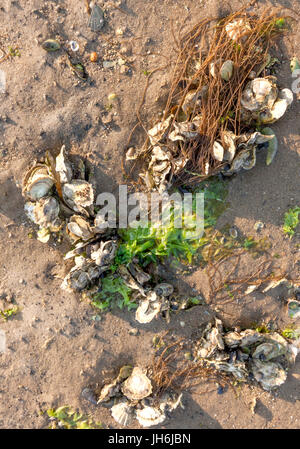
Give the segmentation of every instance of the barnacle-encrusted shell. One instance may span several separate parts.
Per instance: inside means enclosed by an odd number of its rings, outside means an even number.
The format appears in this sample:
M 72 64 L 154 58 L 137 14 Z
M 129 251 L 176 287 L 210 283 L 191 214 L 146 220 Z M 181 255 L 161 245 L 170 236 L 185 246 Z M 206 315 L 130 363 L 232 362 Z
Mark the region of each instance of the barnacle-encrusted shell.
M 94 201 L 94 194 L 93 189 L 91 184 L 86 181 L 82 180 L 73 180 L 69 183 L 64 184 L 62 188 L 62 192 L 64 200 L 68 206 L 72 208 L 74 211 L 82 213 L 84 210 L 92 205 Z
M 281 385 L 285 382 L 287 376 L 286 372 L 279 363 L 273 362 L 264 362 L 258 359 L 253 359 L 251 362 L 251 370 L 254 377 L 262 386 L 265 390 L 269 391 Z
M 165 421 L 166 417 L 159 409 L 152 407 L 145 407 L 141 409 L 136 411 L 136 417 L 140 425 L 144 427 L 149 427 L 160 424 Z
M 127 426 L 131 424 L 134 418 L 135 414 L 135 409 L 131 406 L 130 406 L 128 402 L 122 402 L 111 407 L 111 414 L 115 421 L 119 424 L 123 426 Z
M 141 368 L 135 367 L 132 372 L 132 373 L 125 381 L 122 386 L 122 392 L 128 399 L 133 400 L 140 400 L 148 396 L 152 393 L 152 385 L 150 379 L 146 376 Z
M 46 164 L 38 163 L 33 166 L 26 172 L 23 183 L 23 194 L 29 197 L 31 200 L 36 201 L 45 196 L 49 193 L 54 184 L 54 180 L 53 176 L 49 172 L 49 170 Z

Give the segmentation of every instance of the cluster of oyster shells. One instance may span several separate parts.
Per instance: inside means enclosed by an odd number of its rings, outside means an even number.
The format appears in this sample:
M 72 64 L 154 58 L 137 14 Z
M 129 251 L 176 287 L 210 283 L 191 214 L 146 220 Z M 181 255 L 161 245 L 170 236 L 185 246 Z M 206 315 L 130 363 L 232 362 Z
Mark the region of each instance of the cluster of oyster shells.
M 221 320 L 216 318 L 214 323 L 209 323 L 205 329 L 201 338 L 197 343 L 195 350 L 195 359 L 204 361 L 218 370 L 223 372 L 232 374 L 239 381 L 246 381 L 253 378 L 261 385 L 263 389 L 269 391 L 280 386 L 286 381 L 288 366 L 294 362 L 298 351 L 297 348 L 276 332 L 268 333 L 261 333 L 249 328 L 240 332 L 224 332 Z
M 145 186 L 149 191 L 156 190 L 161 194 L 168 190 L 172 183 L 173 176 L 185 167 L 188 160 L 186 157 L 178 154 L 178 142 L 183 141 L 191 140 L 199 137 L 199 132 L 197 131 L 199 118 L 195 117 L 194 121 L 176 122 L 172 113 L 168 118 L 158 123 L 148 131 L 150 146 L 147 148 L 149 161 L 147 169 L 141 172 L 139 175 Z M 131 148 L 126 152 L 126 160 L 133 160 L 138 158 L 142 153 Z M 193 99 L 188 99 L 187 103 L 195 102 L 196 105 L 198 96 L 191 92 Z M 191 107 L 186 104 L 182 107 Z
M 170 306 L 170 300 L 174 290 L 173 286 L 171 284 L 164 282 L 157 284 L 154 288 L 146 286 L 149 280 L 150 282 L 151 276 L 143 271 L 138 264 L 133 262 L 127 266 L 121 265 L 118 269 L 118 273 L 128 287 L 130 287 L 133 291 L 131 300 L 138 303 L 138 308 L 136 309 L 135 318 L 139 323 L 144 324 L 149 323 L 162 312 L 165 312 L 168 321 Z
M 246 133 L 238 136 L 228 130 L 223 131 L 219 140 L 214 142 L 213 151 L 214 159 L 227 164 L 222 170 L 223 175 L 231 175 L 240 171 L 241 169 L 248 170 L 254 167 L 256 162 L 256 151 L 266 145 L 268 147 L 267 166 L 271 163 L 277 151 L 278 145 L 275 134 L 271 128 L 266 127 L 260 132 Z M 264 78 L 255 78 L 248 82 L 242 94 L 241 103 L 241 121 L 249 125 L 256 123 L 260 125 L 265 125 L 273 123 L 280 119 L 284 114 L 293 101 L 293 92 L 286 88 L 279 90 L 277 86 L 277 79 L 273 76 L 269 76 Z
M 272 129 L 266 126 L 279 120 L 286 112 L 293 101 L 293 93 L 289 88 L 279 89 L 276 76 L 256 77 L 252 71 L 252 79 L 246 85 L 242 94 L 240 108 L 240 119 L 243 124 L 250 129 L 264 125 L 262 132 L 253 131 L 240 135 L 236 135 L 228 129 L 221 132 L 219 139 L 215 141 L 212 150 L 213 157 L 218 161 L 223 163 L 219 170 L 224 174 L 229 176 L 242 170 L 249 170 L 256 165 L 256 151 L 264 147 L 268 148 L 266 163 L 270 164 L 274 158 L 279 144 Z M 182 170 L 187 164 L 188 160 L 179 149 L 181 144 L 200 138 L 199 127 L 202 119 L 201 110 L 203 100 L 207 98 L 208 86 L 197 89 L 193 89 L 187 92 L 181 105 L 181 112 L 186 121 L 176 121 L 173 114 L 158 123 L 148 131 L 149 145 L 142 152 L 130 147 L 126 154 L 126 160 L 136 160 L 141 154 L 147 152 L 148 167 L 139 175 L 148 190 L 156 190 L 161 194 L 170 188 L 173 176 Z M 235 69 L 233 61 L 228 60 L 224 62 L 210 63 L 210 75 L 215 78 L 219 76 L 226 82 L 232 78 Z M 246 36 L 250 26 L 241 19 L 226 26 L 226 31 L 233 40 L 239 40 L 242 36 Z M 209 165 L 207 161 L 205 174 L 209 174 Z M 191 113 L 193 118 L 189 120 Z
M 176 409 L 180 404 L 183 409 L 181 402 L 182 394 L 178 394 L 171 392 L 166 392 L 160 397 L 153 396 L 153 387 L 151 381 L 144 370 L 139 367 L 132 368 L 130 365 L 125 365 L 120 369 L 119 374 L 112 382 L 103 386 L 97 399 L 96 404 L 110 406 L 112 416 L 117 423 L 123 426 L 130 426 L 135 418 L 143 428 L 158 425 L 165 421 L 169 413 Z M 90 400 L 87 394 L 83 392 L 83 395 Z
M 117 246 L 115 240 L 109 240 L 107 229 L 102 226 L 101 217 L 94 214 L 94 201 L 95 193 L 93 180 L 90 175 L 86 178 L 86 168 L 83 161 L 79 162 L 78 166 L 73 168 L 66 155 L 65 145 L 55 159 L 48 151 L 44 162 L 37 162 L 26 172 L 23 182 L 23 194 L 27 201 L 24 207 L 26 214 L 31 221 L 39 226 L 38 239 L 43 242 L 48 242 L 52 233 L 65 232 L 75 248 L 66 254 L 65 259 L 74 259 L 74 264 L 62 283 L 62 288 L 69 290 L 81 291 L 98 282 L 100 275 L 107 270 L 113 261 Z

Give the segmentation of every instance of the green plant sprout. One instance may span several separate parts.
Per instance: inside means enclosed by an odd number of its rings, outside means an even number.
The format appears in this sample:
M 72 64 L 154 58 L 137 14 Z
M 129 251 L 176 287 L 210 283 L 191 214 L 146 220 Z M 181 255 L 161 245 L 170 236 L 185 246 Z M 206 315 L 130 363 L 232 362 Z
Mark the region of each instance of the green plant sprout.
M 299 222 L 299 218 L 300 208 L 299 206 L 294 207 L 296 208 L 292 208 L 288 210 L 289 211 L 285 213 L 284 218 L 283 232 L 288 235 L 289 235 L 290 239 L 292 238 L 295 232 L 295 228 L 296 228 Z
M 54 429 L 58 427 L 68 429 L 98 429 L 102 428 L 102 423 L 95 423 L 89 418 L 84 417 L 82 414 L 75 412 L 68 406 L 63 406 L 56 409 L 48 409 L 47 413 L 52 422 L 51 424 L 51 428 Z
M 15 315 L 20 311 L 19 307 L 15 306 L 17 307 L 10 308 L 5 310 L 0 310 L 0 317 L 1 317 L 6 321 L 11 317 Z

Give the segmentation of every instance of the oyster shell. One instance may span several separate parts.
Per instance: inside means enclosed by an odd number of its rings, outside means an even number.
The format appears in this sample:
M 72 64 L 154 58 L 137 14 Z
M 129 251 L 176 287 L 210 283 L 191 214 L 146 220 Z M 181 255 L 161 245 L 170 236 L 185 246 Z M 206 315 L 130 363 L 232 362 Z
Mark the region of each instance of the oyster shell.
M 102 268 L 101 272 L 106 266 L 108 268 L 114 259 L 117 247 L 117 245 L 115 241 L 111 240 L 104 242 L 99 242 L 96 244 L 92 246 L 91 257 L 91 259 L 96 262 L 94 263 L 98 266 Z
M 25 212 L 29 219 L 42 228 L 53 228 L 54 231 L 58 230 L 61 224 L 58 218 L 59 212 L 60 210 L 58 201 L 53 197 L 49 197 L 45 198 L 42 198 L 35 203 L 30 202 L 26 202 L 24 208 Z
M 146 298 L 141 300 L 139 305 L 137 309 L 136 310 L 135 318 L 139 323 L 143 324 L 151 322 L 159 313 L 161 311 L 162 305 L 162 300 L 157 296 L 155 292 L 151 292 L 149 293 L 148 293 Z
M 79 292 L 86 288 L 99 277 L 102 272 L 101 269 L 94 264 L 84 258 L 85 257 L 77 256 L 75 258 L 75 264 L 67 275 L 64 279 L 61 285 L 61 288 L 68 291 L 72 291 L 73 290 Z
M 134 407 L 130 406 L 128 402 L 127 401 L 125 402 L 120 402 L 120 403 L 113 406 L 112 406 L 111 410 L 111 414 L 115 421 L 119 424 L 123 426 L 127 426 L 131 424 L 135 416 L 135 411 Z
M 248 372 L 247 370 L 244 362 L 237 362 L 231 363 L 224 361 L 216 361 L 214 360 L 209 363 L 213 364 L 216 369 L 222 371 L 232 374 L 234 377 L 240 381 L 246 381 L 248 377 Z
M 263 362 L 258 359 L 253 359 L 251 362 L 251 371 L 256 381 L 260 383 L 264 390 L 269 391 L 281 385 L 285 382 L 287 375 L 285 371 L 279 363 L 271 362 Z
M 182 403 L 182 393 L 178 394 L 177 393 L 165 392 L 160 399 L 160 403 L 159 407 L 162 412 L 165 413 L 171 412 L 173 411 L 180 405 L 183 410 L 185 408 L 184 407 Z
M 184 142 L 188 140 L 194 139 L 200 136 L 199 132 L 197 131 L 197 127 L 195 123 L 194 122 L 186 121 L 187 122 L 183 122 L 177 123 L 175 122 L 173 123 L 174 129 L 168 136 L 169 139 L 174 142 L 180 140 Z
M 49 241 L 51 234 L 48 228 L 41 228 L 37 233 L 37 240 L 38 240 L 43 243 L 47 243 Z
M 239 347 L 243 348 L 244 347 L 249 347 L 254 344 L 257 343 L 261 342 L 264 340 L 264 336 L 255 330 L 249 329 L 246 330 L 239 333 L 237 332 L 229 332 L 224 335 L 224 340 L 226 345 L 231 349 L 233 349 Z
M 142 285 L 147 282 L 150 281 L 151 277 L 152 276 L 142 270 L 138 264 L 134 263 L 130 263 L 128 266 L 128 270 L 133 277 L 135 278 L 138 283 Z
M 187 93 L 185 97 L 184 101 L 182 105 L 182 109 L 186 116 L 188 116 L 193 113 L 194 114 L 196 114 L 200 112 L 202 103 L 202 98 L 205 98 L 207 94 L 208 88 L 208 86 L 204 86 L 199 90 L 192 90 L 188 92 Z
M 59 176 L 60 182 L 62 184 L 70 182 L 72 179 L 73 172 L 72 171 L 72 167 L 70 163 L 67 159 L 65 153 L 65 146 L 64 144 L 61 148 L 59 155 L 56 158 L 56 162 L 55 169 Z
M 148 131 L 148 135 L 150 140 L 151 145 L 155 146 L 156 145 L 166 137 L 170 126 L 174 116 L 171 114 L 167 119 L 163 121 L 158 123 L 152 128 Z
M 43 197 L 47 196 L 54 184 L 54 178 L 50 173 L 47 164 L 37 163 L 26 172 L 23 182 L 23 189 L 22 191 L 23 195 L 28 196 L 31 200 L 36 201 Z
M 140 283 L 136 280 L 129 270 L 125 265 L 120 265 L 118 271 L 120 275 L 123 279 L 126 285 L 129 287 L 134 290 L 138 290 L 139 292 L 142 296 L 146 296 L 144 289 Z
M 224 149 L 222 145 L 217 141 L 215 141 L 213 145 L 213 157 L 218 161 L 222 162 L 224 158 Z
M 247 36 L 251 30 L 251 28 L 249 24 L 245 19 L 241 18 L 233 21 L 229 23 L 225 26 L 225 30 L 230 39 L 234 40 L 232 41 L 244 40 Z
M 112 382 L 103 386 L 99 395 L 98 399 L 97 404 L 100 404 L 104 402 L 107 402 L 112 398 L 117 395 L 120 391 L 120 383 L 118 378 L 117 378 Z
M 94 193 L 92 185 L 86 181 L 82 180 L 73 180 L 69 183 L 63 184 L 62 188 L 62 192 L 64 200 L 69 207 L 75 211 L 80 213 L 87 214 L 87 210 L 93 205 L 94 199 Z
M 252 355 L 253 358 L 257 358 L 262 361 L 268 361 L 278 357 L 282 355 L 286 352 L 285 348 L 278 343 L 276 344 L 269 342 L 265 342 L 261 344 L 255 349 L 255 350 Z
M 61 46 L 59 42 L 57 40 L 49 39 L 45 41 L 42 44 L 43 49 L 47 51 L 48 52 L 52 52 L 57 51 L 59 50 Z
M 279 97 L 272 107 L 263 111 L 259 114 L 259 118 L 262 124 L 270 124 L 275 122 L 279 120 L 285 113 L 288 107 L 291 103 L 293 101 L 292 99 L 293 95 L 291 92 L 291 96 L 287 93 L 281 95 L 285 98 L 281 98 Z M 292 92 L 288 90 L 290 89 L 283 89 L 286 91 Z
M 135 367 L 133 370 L 131 375 L 126 379 L 121 388 L 124 395 L 129 399 L 134 401 L 138 401 L 144 398 L 149 396 L 152 392 L 152 385 L 150 379 L 146 376 L 141 368 Z
M 166 417 L 163 412 L 156 408 L 148 406 L 136 411 L 136 417 L 140 425 L 144 427 L 149 427 L 160 424 L 165 421 Z
M 158 296 L 162 296 L 167 297 L 171 295 L 174 291 L 174 287 L 170 284 L 166 283 L 160 283 L 155 286 L 154 291 Z
M 223 329 L 221 320 L 215 318 L 215 326 L 211 323 L 208 324 L 205 329 L 202 337 L 200 340 L 200 347 L 197 353 L 198 357 L 203 358 L 209 358 L 216 354 L 219 351 L 224 351 L 224 342 L 222 337 Z
M 223 170 L 223 174 L 226 176 L 229 176 L 243 169 L 248 170 L 252 169 L 256 163 L 256 151 L 259 145 L 268 142 L 272 140 L 274 136 L 272 135 L 264 135 L 259 132 L 255 132 L 251 134 L 244 134 L 240 136 L 236 136 L 235 141 L 237 146 L 236 155 L 228 168 Z
M 276 83 L 276 78 L 272 76 L 268 77 L 262 78 L 256 78 L 248 83 L 243 93 L 242 92 L 241 105 L 247 110 L 253 112 L 257 112 L 261 111 L 265 108 L 271 109 L 276 101 L 278 95 L 278 91 Z
M 293 319 L 297 319 L 300 318 L 300 301 L 292 299 L 291 298 L 288 302 L 288 313 L 289 317 Z
M 94 236 L 93 232 L 91 230 L 89 222 L 83 217 L 79 215 L 73 215 L 70 219 L 69 223 L 67 225 L 67 232 L 72 241 L 76 241 L 80 239 L 84 241 L 86 241 L 90 239 Z

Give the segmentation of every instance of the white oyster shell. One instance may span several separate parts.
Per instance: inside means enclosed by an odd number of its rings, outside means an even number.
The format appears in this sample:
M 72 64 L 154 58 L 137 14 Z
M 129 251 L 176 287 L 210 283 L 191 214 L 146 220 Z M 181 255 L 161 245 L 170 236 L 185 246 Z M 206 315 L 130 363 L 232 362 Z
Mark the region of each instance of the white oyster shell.
M 89 222 L 84 218 L 81 216 L 77 215 L 73 215 L 70 219 L 69 223 L 67 225 L 67 231 L 69 235 L 69 236 L 73 241 L 77 241 L 79 239 L 86 241 L 93 237 L 94 235 L 92 231 L 91 230 Z
M 94 194 L 92 185 L 86 181 L 82 180 L 73 180 L 69 183 L 63 184 L 62 188 L 62 192 L 64 200 L 68 206 L 72 209 L 77 212 L 84 213 L 86 209 L 93 205 L 94 199 Z
M 39 163 L 32 167 L 26 172 L 23 183 L 23 194 L 31 199 L 31 200 L 36 201 L 45 196 L 49 193 L 54 184 L 54 178 L 49 172 L 47 165 Z
M 233 41 L 243 40 L 251 30 L 251 28 L 249 24 L 245 19 L 241 18 L 239 19 L 233 20 L 232 22 L 228 23 L 225 27 L 226 32 L 230 39 L 235 40 Z
M 146 298 L 140 301 L 140 303 L 137 309 L 136 310 L 135 318 L 139 323 L 143 324 L 151 322 L 159 313 L 161 309 L 162 303 L 162 301 L 157 296 L 155 292 L 152 292 L 149 296 L 149 293 Z
M 136 410 L 136 417 L 141 426 L 145 427 L 149 427 L 160 424 L 165 421 L 166 417 L 159 409 L 152 407 L 145 407 L 140 410 Z
M 123 426 L 129 426 L 132 422 L 135 416 L 135 409 L 131 406 L 130 406 L 128 402 L 122 402 L 111 407 L 111 414 L 115 421 L 119 424 Z
M 71 181 L 72 177 L 72 167 L 65 154 L 65 146 L 64 144 L 61 148 L 59 155 L 56 158 L 56 164 L 55 169 L 59 176 L 61 184 L 67 183 Z
M 126 379 L 121 388 L 123 393 L 128 399 L 133 400 L 140 400 L 148 396 L 152 393 L 152 385 L 150 379 L 146 376 L 141 368 L 135 367 L 133 370 L 131 375 Z
M 277 98 L 278 94 L 278 90 L 275 82 L 277 78 L 271 77 L 267 77 L 265 78 L 256 78 L 248 83 L 242 95 L 241 102 L 242 106 L 247 110 L 253 112 L 258 112 L 265 108 L 272 108 Z

